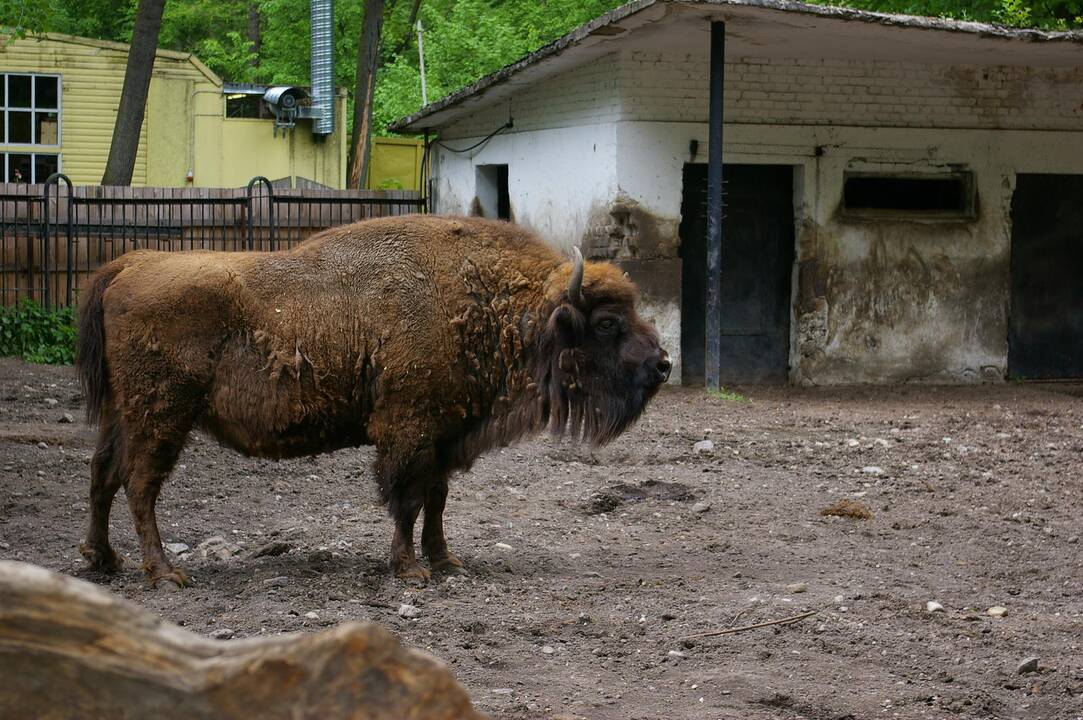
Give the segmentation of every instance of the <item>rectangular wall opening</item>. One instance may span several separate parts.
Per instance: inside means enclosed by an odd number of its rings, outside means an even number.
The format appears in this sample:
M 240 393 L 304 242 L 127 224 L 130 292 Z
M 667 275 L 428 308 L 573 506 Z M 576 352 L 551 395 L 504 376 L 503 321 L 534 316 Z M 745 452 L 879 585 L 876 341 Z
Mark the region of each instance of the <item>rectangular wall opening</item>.
M 1083 378 L 1083 259 L 1083 175 L 1018 174 L 1012 203 L 1011 274 L 1011 296 L 1008 345 L 1008 375 L 1017 380 Z
M 844 177 L 843 210 L 847 217 L 869 218 L 888 217 L 946 219 L 969 219 L 975 216 L 975 187 L 972 174 L 967 172 L 930 175 L 908 175 L 857 173 L 846 173 Z
M 509 188 L 509 172 L 507 164 L 488 164 L 476 166 L 476 197 L 478 208 L 482 217 L 506 220 L 511 220 Z

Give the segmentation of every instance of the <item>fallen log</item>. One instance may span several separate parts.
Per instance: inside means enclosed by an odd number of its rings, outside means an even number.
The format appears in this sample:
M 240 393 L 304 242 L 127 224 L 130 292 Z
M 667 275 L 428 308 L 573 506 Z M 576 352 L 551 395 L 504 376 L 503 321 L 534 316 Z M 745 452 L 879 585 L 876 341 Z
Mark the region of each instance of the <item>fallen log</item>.
M 0 561 L 0 718 L 82 719 L 99 718 L 154 718 L 158 720 L 308 719 L 421 720 L 482 719 L 472 708 L 468 697 L 443 664 L 421 651 L 405 648 L 387 631 L 374 624 L 346 623 L 317 634 L 297 633 L 224 642 L 200 637 L 92 584 L 23 563 Z

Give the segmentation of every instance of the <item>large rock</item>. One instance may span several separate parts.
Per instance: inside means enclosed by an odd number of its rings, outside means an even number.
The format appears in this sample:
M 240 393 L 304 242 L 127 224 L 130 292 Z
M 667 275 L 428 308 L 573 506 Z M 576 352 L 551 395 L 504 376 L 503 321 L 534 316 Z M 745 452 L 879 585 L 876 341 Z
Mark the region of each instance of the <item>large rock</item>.
M 0 718 L 140 718 L 200 720 L 244 718 L 406 720 L 480 719 L 462 688 L 439 661 L 419 651 L 406 649 L 384 629 L 371 624 L 347 623 L 318 634 L 295 634 L 222 642 L 199 637 L 89 583 L 26 564 L 0 561 Z

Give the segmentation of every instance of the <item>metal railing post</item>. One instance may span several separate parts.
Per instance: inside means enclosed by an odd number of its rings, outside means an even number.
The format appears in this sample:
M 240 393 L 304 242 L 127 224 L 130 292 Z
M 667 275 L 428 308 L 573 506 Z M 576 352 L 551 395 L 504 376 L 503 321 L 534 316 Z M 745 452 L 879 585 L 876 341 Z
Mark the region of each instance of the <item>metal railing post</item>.
M 254 197 L 253 190 L 256 184 L 263 185 L 267 191 L 268 219 L 268 241 L 270 249 L 276 249 L 274 213 L 274 190 L 270 180 L 263 176 L 255 176 L 248 182 L 247 189 L 248 211 L 249 250 L 253 249 L 251 244 L 253 232 L 253 202 Z

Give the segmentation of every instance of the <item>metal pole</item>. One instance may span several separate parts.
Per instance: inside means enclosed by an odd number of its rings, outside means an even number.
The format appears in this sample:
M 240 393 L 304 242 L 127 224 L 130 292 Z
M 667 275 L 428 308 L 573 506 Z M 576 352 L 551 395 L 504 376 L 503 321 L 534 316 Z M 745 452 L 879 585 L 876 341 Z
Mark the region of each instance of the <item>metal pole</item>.
M 42 293 L 43 299 L 41 304 L 46 307 L 50 307 L 50 284 L 48 260 L 52 237 L 50 215 L 51 188 L 54 187 L 55 179 L 51 175 L 44 184 L 44 198 L 42 208 L 43 215 L 42 224 L 42 250 L 41 257 L 43 284 Z
M 421 19 L 417 19 L 416 27 L 418 40 L 419 62 L 422 102 L 422 106 L 428 105 L 427 96 L 426 76 L 423 43 L 423 28 Z
M 418 189 L 420 193 L 423 204 L 420 209 L 423 212 L 432 214 L 433 210 L 430 203 L 429 182 L 430 144 L 430 132 L 427 127 L 424 132 L 424 142 L 420 175 L 421 181 Z
M 725 38 L 725 22 L 713 21 L 711 25 L 709 108 L 708 165 L 706 303 L 706 349 L 705 372 L 707 389 L 716 390 L 720 389 L 721 359 L 721 251 L 723 235 L 723 101 Z

